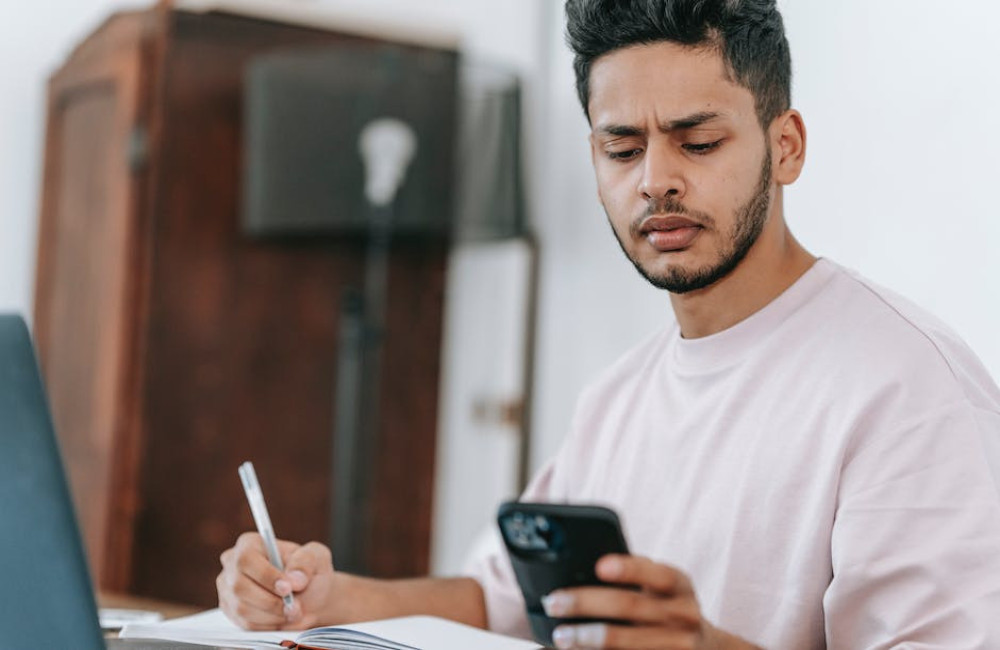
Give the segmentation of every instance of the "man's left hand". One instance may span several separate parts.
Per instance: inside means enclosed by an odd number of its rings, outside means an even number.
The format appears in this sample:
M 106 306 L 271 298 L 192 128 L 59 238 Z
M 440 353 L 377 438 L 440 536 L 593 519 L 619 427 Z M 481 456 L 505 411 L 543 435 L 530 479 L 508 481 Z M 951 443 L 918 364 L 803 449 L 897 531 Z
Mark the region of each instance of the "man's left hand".
M 691 580 L 679 570 L 643 557 L 623 555 L 607 555 L 597 563 L 596 572 L 599 579 L 614 586 L 599 586 L 570 588 L 554 592 L 542 599 L 547 615 L 557 618 L 588 618 L 606 622 L 567 624 L 559 626 L 554 632 L 553 640 L 557 648 L 675 649 L 696 650 L 751 649 L 755 646 L 716 628 L 703 618 Z

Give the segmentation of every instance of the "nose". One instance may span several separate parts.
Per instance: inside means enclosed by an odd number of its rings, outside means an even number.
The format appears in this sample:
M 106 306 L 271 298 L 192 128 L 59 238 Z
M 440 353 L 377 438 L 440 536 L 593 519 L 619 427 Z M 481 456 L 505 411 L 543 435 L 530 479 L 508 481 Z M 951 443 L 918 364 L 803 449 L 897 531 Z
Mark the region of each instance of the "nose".
M 658 143 L 654 141 L 649 141 L 643 160 L 643 174 L 638 189 L 645 200 L 662 200 L 666 198 L 682 198 L 686 190 L 686 185 L 682 172 L 682 166 L 677 153 L 671 150 L 667 143 Z

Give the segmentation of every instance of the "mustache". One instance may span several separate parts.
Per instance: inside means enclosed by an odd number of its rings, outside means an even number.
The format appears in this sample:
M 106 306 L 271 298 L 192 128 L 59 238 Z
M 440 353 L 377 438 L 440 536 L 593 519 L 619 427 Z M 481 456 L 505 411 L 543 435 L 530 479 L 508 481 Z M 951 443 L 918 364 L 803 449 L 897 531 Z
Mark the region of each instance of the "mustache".
M 671 197 L 666 198 L 650 200 L 641 214 L 634 219 L 630 225 L 630 233 L 636 237 L 640 236 L 643 223 L 649 218 L 657 216 L 680 216 L 696 222 L 703 227 L 710 228 L 715 226 L 715 219 L 707 213 L 701 211 L 689 209 L 680 201 Z

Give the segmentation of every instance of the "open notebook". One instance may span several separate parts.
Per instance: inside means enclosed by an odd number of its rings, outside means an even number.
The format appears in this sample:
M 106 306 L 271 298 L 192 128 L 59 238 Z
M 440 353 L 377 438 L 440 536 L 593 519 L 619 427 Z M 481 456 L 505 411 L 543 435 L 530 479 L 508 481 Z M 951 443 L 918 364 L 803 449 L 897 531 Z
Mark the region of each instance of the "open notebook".
M 302 632 L 251 632 L 240 629 L 226 618 L 219 609 L 215 609 L 197 615 L 150 625 L 127 625 L 119 635 L 124 638 L 149 638 L 255 650 L 272 650 L 282 647 L 282 641 L 292 641 L 311 648 L 327 648 L 341 650 L 534 650 L 541 647 L 532 642 L 503 636 L 443 619 L 427 616 L 415 616 L 340 626 L 316 628 Z

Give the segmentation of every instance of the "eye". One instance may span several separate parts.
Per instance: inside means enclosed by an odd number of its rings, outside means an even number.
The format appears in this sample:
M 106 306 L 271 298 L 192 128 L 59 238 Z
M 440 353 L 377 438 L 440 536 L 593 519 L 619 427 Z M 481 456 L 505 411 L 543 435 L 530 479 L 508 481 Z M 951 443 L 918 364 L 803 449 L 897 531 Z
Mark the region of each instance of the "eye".
M 607 157 L 614 161 L 628 161 L 635 158 L 642 153 L 642 149 L 637 148 L 623 151 L 611 151 L 607 152 Z
M 717 148 L 722 144 L 722 140 L 706 143 L 690 143 L 682 145 L 683 149 L 691 153 L 701 155 L 705 154 Z

